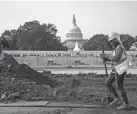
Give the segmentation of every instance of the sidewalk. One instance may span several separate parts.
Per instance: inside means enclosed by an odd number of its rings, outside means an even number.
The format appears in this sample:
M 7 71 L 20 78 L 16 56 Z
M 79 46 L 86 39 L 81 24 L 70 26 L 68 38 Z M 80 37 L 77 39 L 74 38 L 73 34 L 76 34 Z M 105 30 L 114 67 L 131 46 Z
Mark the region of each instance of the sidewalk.
M 0 107 L 40 107 L 55 108 L 105 108 L 108 106 L 102 105 L 88 105 L 75 103 L 65 102 L 56 102 L 42 101 L 19 101 L 15 102 L 6 104 L 4 103 L 0 103 Z
M 6 103 L 0 103 L 0 107 L 42 107 L 46 106 L 49 102 L 50 101 L 19 101 L 11 103 L 4 104 Z
M 52 102 L 44 101 L 32 102 L 18 101 L 20 102 L 6 104 L 2 103 L 0 103 L 0 114 L 32 114 L 136 114 L 137 112 L 137 108 L 132 108 L 132 110 L 116 110 L 116 108 L 111 108 L 104 106 L 104 107 L 101 105 L 92 105 L 78 104 L 67 102 Z M 38 106 L 36 107 L 30 107 L 32 106 Z M 7 107 L 10 106 L 12 107 Z M 22 106 L 24 107 L 21 107 Z M 56 106 L 58 107 L 55 107 Z

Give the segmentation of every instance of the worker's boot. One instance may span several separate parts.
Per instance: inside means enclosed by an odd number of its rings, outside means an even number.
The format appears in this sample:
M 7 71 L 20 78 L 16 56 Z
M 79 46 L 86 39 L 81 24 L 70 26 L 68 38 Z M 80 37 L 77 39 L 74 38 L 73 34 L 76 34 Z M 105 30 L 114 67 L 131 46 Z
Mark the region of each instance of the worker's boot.
M 119 98 L 115 98 L 112 102 L 109 103 L 109 106 L 116 106 L 120 101 L 120 99 Z
M 117 109 L 122 110 L 126 110 L 130 108 L 129 104 L 124 104 L 118 107 L 117 108 Z

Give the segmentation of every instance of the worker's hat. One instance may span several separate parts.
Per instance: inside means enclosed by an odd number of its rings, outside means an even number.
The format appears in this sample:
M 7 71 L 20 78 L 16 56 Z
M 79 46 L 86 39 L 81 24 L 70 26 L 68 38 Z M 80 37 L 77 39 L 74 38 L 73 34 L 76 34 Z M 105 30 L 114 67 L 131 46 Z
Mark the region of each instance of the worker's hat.
M 121 44 L 122 42 L 120 38 L 120 35 L 118 33 L 113 31 L 114 32 L 109 33 L 108 38 L 108 42 L 111 41 L 116 38 Z

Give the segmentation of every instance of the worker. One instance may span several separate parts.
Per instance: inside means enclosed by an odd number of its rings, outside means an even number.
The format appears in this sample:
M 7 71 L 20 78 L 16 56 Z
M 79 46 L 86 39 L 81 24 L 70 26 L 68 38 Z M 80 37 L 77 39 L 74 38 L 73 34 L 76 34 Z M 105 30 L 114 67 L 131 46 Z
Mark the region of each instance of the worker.
M 111 106 L 117 106 L 117 105 L 120 100 L 119 96 L 116 90 L 113 86 L 112 84 L 116 79 L 116 83 L 118 87 L 118 89 L 120 92 L 122 99 L 122 105 L 116 108 L 119 109 L 127 109 L 129 108 L 129 104 L 126 92 L 124 88 L 124 77 L 126 76 L 128 67 L 127 66 L 127 56 L 126 51 L 123 45 L 122 44 L 122 40 L 121 42 L 120 35 L 116 32 L 111 32 L 108 36 L 108 43 L 110 47 L 113 51 L 113 53 L 111 54 L 102 54 L 100 55 L 103 60 L 106 61 L 112 62 L 112 70 L 108 77 L 107 76 L 106 82 L 105 84 L 108 89 L 109 89 L 110 93 L 114 96 L 114 100 L 108 104 Z

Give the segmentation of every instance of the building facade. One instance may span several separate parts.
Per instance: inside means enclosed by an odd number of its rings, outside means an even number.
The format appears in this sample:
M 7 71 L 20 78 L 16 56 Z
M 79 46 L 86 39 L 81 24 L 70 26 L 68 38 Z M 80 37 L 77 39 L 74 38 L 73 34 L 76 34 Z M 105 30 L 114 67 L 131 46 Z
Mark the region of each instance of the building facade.
M 64 45 L 68 47 L 68 51 L 73 51 L 75 47 L 76 41 L 78 44 L 78 48 L 80 48 L 80 50 L 84 50 L 83 47 L 84 39 L 83 38 L 83 34 L 81 33 L 81 29 L 77 26 L 76 22 L 75 15 L 73 15 L 73 19 L 72 23 L 73 25 L 71 29 L 66 33 L 66 38 L 64 44 Z

